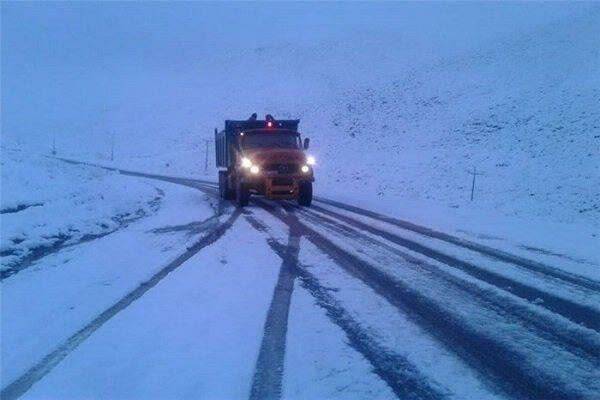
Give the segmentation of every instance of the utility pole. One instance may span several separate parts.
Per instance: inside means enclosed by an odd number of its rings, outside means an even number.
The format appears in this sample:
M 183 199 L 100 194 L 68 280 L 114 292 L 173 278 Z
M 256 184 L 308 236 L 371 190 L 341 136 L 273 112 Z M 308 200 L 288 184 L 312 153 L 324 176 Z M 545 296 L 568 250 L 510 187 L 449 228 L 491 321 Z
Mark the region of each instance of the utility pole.
M 473 167 L 473 170 L 467 172 L 473 176 L 472 180 L 471 195 L 470 200 L 473 201 L 474 199 L 474 192 L 476 180 L 476 176 L 479 175 L 483 175 L 483 173 L 479 173 L 476 171 L 476 167 Z
M 114 132 L 112 132 L 111 135 L 111 153 L 110 158 L 111 162 L 114 161 L 114 155 L 115 137 Z
M 209 147 L 210 139 L 204 139 L 205 145 L 205 162 L 204 169 L 205 175 L 208 171 L 208 161 Z
M 52 149 L 52 155 L 55 156 L 56 156 L 56 137 L 54 134 L 53 138 Z

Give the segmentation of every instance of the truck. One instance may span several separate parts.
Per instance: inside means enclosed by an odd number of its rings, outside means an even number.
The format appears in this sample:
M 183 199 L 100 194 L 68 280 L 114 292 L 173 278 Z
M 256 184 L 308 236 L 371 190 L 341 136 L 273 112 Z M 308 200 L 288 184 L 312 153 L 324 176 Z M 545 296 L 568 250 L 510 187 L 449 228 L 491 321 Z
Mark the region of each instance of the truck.
M 273 200 L 296 200 L 300 206 L 309 207 L 312 203 L 315 159 L 306 153 L 310 142 L 309 138 L 303 138 L 298 129 L 300 120 L 276 120 L 268 113 L 264 120 L 258 120 L 255 112 L 248 120 L 226 120 L 224 130 L 215 129 L 216 166 L 218 170 L 219 196 L 225 200 L 233 200 L 238 207 L 247 206 L 251 195 L 260 195 Z

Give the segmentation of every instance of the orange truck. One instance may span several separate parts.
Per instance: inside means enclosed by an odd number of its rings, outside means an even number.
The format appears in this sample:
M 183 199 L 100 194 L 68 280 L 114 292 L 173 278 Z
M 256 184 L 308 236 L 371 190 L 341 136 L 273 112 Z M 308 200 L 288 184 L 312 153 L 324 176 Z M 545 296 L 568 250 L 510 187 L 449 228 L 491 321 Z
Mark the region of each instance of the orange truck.
M 312 201 L 314 176 L 313 170 L 315 158 L 306 154 L 309 144 L 308 137 L 303 140 L 298 130 L 299 120 L 276 120 L 269 114 L 264 120 L 258 120 L 255 113 L 247 120 L 225 120 L 225 129 L 219 131 L 215 129 L 216 164 L 218 171 L 220 198 L 234 201 L 239 208 L 247 205 L 251 195 L 261 195 L 269 199 L 280 200 L 296 200 L 300 206 L 310 206 Z

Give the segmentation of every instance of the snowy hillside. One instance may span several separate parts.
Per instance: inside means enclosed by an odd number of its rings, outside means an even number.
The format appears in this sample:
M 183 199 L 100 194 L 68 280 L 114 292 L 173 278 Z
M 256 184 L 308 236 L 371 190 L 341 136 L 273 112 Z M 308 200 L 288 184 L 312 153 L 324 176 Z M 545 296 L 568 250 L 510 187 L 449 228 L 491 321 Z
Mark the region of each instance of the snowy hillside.
M 20 38 L 7 35 L 4 48 L 23 44 L 25 51 L 9 60 L 3 58 L 4 109 L 3 142 L 46 151 L 55 136 L 61 154 L 81 158 L 106 159 L 113 142 L 119 165 L 191 175 L 204 172 L 205 142 L 225 118 L 241 118 L 255 111 L 282 117 L 299 117 L 319 160 L 317 185 L 320 194 L 364 197 L 452 210 L 467 207 L 501 215 L 534 216 L 554 221 L 599 226 L 598 157 L 600 138 L 600 56 L 596 38 L 600 36 L 600 9 L 596 4 L 434 5 L 430 4 L 330 5 L 210 6 L 192 5 L 171 7 L 167 13 L 160 7 L 122 6 L 98 10 L 83 5 L 63 10 L 39 7 L 33 16 L 44 26 L 52 26 L 51 39 L 68 42 L 67 50 L 34 43 L 34 33 Z M 111 32 L 77 36 L 87 30 L 76 18 L 98 12 L 94 25 L 113 24 Z M 10 24 L 27 15 L 27 9 L 3 5 L 4 15 L 12 17 Z M 469 202 L 471 177 L 468 171 L 475 167 L 479 173 L 474 202 Z M 138 11 L 145 24 L 129 26 L 124 15 Z M 241 21 L 234 19 L 235 12 L 251 12 L 255 18 Z M 34 105 L 41 105 L 43 113 L 30 118 Z M 273 16 L 283 13 L 295 16 L 284 22 Z M 58 20 L 65 21 L 68 31 L 51 24 Z M 208 176 L 214 176 L 211 146 Z M 46 65 L 54 65 L 50 84 Z M 21 85 L 24 77 L 31 81 L 26 89 Z M 104 39 L 121 39 L 118 46 Z M 138 34 L 151 39 L 138 43 Z M 65 106 L 52 105 L 59 97 Z M 329 23 L 343 19 L 343 25 Z
M 20 151 L 5 150 L 1 159 L 2 182 L 2 195 L 0 199 L 1 224 L 0 235 L 2 239 L 0 248 L 1 274 L 2 279 L 31 265 L 38 260 L 50 254 L 112 233 L 139 219 L 154 213 L 158 209 L 164 193 L 148 184 L 124 180 L 116 174 L 94 169 L 83 169 L 41 156 L 30 156 Z
M 466 172 L 474 167 L 485 174 L 478 180 L 475 207 L 482 206 L 508 214 L 533 215 L 561 221 L 585 220 L 599 222 L 600 149 L 600 73 L 600 55 L 596 37 L 600 37 L 600 14 L 568 20 L 537 29 L 526 35 L 511 38 L 491 48 L 471 53 L 457 59 L 443 60 L 433 66 L 392 82 L 389 86 L 352 92 L 346 106 L 352 113 L 339 108 L 335 119 L 344 132 L 349 132 L 348 146 L 358 155 L 361 148 L 368 148 L 355 168 L 337 168 L 339 176 L 345 171 L 356 177 L 356 190 L 365 186 L 380 195 L 435 200 L 453 206 L 468 206 L 470 175 Z M 381 171 L 386 171 L 385 179 L 377 179 Z M 330 150 L 327 159 L 337 153 Z

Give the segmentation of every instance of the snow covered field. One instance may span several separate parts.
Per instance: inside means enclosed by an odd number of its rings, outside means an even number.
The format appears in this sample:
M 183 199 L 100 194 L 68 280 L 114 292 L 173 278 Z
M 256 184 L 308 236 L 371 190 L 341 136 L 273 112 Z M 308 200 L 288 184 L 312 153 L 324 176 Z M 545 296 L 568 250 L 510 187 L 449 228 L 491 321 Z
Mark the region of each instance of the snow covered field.
M 600 397 L 600 51 L 600 7 L 595 3 L 60 3 L 3 3 L 2 8 L 2 108 L 0 225 L 1 315 L 0 387 L 2 399 L 160 398 L 257 399 L 595 399 Z M 243 212 L 216 197 L 212 134 L 227 118 L 243 118 L 254 112 L 298 119 L 316 157 L 316 201 L 311 209 L 256 199 Z M 474 167 L 478 173 L 472 202 L 470 198 Z M 53 141 L 59 158 L 50 157 Z
M 154 213 L 160 206 L 164 193 L 151 185 L 123 179 L 113 173 L 97 169 L 84 169 L 42 156 L 32 156 L 22 151 L 5 149 L 2 153 L 1 167 L 2 175 L 2 193 L 0 204 L 2 219 L 0 234 L 2 238 L 0 249 L 3 277 L 25 268 L 46 255 L 112 233 L 139 219 Z

